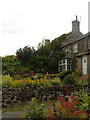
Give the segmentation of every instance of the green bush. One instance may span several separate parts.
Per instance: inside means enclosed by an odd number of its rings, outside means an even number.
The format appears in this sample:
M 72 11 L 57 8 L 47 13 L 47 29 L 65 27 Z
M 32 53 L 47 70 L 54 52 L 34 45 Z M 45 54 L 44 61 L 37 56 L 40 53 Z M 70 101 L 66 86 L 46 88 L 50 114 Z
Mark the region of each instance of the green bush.
M 52 78 L 50 79 L 58 77 L 60 75 L 56 74 L 49 74 L 46 76 Z
M 62 81 L 67 75 L 71 74 L 71 71 L 65 71 L 58 73 L 58 75 Z
M 76 81 L 74 80 L 75 76 L 75 74 L 72 74 L 68 75 L 64 78 L 63 82 L 66 84 L 68 84 L 72 85 L 76 84 Z
M 74 72 L 75 76 L 78 77 L 82 76 L 83 74 L 84 73 L 77 70 L 75 71 Z
M 38 105 L 36 101 L 34 101 L 29 105 L 31 106 L 27 109 L 27 113 L 25 114 L 25 118 L 29 118 L 31 120 L 43 120 L 44 119 L 43 106 Z
M 5 86 L 11 87 L 12 81 L 12 77 L 9 76 L 11 75 L 4 75 L 6 76 L 2 76 L 2 87 L 7 87 Z

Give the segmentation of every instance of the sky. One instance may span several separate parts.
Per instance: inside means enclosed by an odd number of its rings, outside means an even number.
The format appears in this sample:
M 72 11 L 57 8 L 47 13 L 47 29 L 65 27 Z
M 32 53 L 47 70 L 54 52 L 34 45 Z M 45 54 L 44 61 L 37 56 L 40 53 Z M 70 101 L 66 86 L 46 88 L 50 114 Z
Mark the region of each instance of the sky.
M 84 34 L 88 33 L 88 4 L 89 0 L 1 0 L 0 3 L 0 56 L 15 55 L 17 50 L 20 48 L 24 48 L 26 45 L 33 46 L 37 49 L 38 44 L 43 41 L 42 40 L 46 39 L 50 39 L 51 42 L 54 38 L 55 38 L 60 36 L 65 33 L 68 33 L 72 31 L 72 21 L 76 19 L 76 14 L 78 17 L 79 22 L 80 20 L 80 31 Z

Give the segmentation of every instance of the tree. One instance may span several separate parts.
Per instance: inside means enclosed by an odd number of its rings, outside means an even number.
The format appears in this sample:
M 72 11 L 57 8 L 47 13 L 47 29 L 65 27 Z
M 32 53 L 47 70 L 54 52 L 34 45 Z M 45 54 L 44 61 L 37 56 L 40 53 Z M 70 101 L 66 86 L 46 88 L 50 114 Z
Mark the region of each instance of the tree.
M 32 70 L 37 73 L 41 73 L 45 74 L 47 72 L 48 66 L 48 58 L 46 56 L 42 56 L 34 55 L 31 59 L 31 70 Z
M 23 48 L 21 48 L 18 50 L 16 52 L 17 59 L 19 60 L 22 65 L 26 67 L 30 65 L 30 61 L 31 57 L 35 54 L 35 51 L 34 47 L 30 48 L 32 47 L 27 46 Z

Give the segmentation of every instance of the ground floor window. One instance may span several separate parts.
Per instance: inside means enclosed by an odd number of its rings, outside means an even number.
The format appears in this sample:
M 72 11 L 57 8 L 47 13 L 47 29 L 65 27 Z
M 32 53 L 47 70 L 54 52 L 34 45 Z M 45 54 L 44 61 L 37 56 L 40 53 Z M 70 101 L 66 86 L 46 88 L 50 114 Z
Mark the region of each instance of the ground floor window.
M 58 71 L 61 72 L 65 70 L 71 70 L 71 59 L 64 59 L 59 61 L 59 66 Z

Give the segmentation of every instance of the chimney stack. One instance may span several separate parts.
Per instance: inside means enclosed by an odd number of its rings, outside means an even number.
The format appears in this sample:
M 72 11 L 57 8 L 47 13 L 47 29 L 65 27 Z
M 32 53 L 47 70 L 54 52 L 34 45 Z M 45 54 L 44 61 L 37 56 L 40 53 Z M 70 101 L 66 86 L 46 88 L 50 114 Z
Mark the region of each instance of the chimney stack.
M 50 41 L 49 39 L 45 39 L 45 45 L 47 45 L 51 42 Z
M 80 26 L 79 28 L 80 24 L 80 21 L 79 23 L 78 19 L 76 14 L 76 20 L 72 21 L 72 31 L 73 33 L 77 33 L 80 32 Z

